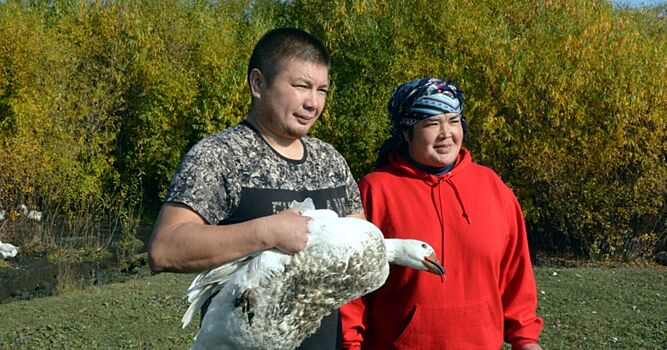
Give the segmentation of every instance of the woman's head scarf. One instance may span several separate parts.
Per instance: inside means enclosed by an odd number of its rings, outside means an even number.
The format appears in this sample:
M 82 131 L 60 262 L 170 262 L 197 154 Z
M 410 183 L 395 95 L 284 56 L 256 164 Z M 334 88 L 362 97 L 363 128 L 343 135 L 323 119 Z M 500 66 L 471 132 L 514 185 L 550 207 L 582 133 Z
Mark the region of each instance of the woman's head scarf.
M 426 118 L 437 115 L 448 113 L 456 113 L 461 114 L 462 123 L 464 126 L 464 133 L 467 127 L 463 113 L 463 94 L 459 87 L 448 81 L 447 82 L 434 78 L 423 78 L 410 81 L 395 88 L 392 93 L 392 96 L 388 104 L 388 109 L 392 122 L 394 128 L 399 130 L 409 127 Z

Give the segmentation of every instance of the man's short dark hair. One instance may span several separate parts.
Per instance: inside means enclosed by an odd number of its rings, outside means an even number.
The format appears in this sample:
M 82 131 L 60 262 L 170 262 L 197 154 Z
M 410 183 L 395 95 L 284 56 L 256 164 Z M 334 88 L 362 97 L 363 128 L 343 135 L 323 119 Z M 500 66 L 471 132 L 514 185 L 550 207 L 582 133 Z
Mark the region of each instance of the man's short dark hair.
M 302 30 L 294 28 L 278 28 L 268 32 L 257 42 L 250 58 L 247 75 L 249 81 L 251 71 L 256 68 L 264 75 L 270 84 L 283 67 L 285 63 L 292 59 L 299 59 L 304 61 L 323 65 L 329 67 L 330 61 L 328 52 L 322 42 L 310 34 Z

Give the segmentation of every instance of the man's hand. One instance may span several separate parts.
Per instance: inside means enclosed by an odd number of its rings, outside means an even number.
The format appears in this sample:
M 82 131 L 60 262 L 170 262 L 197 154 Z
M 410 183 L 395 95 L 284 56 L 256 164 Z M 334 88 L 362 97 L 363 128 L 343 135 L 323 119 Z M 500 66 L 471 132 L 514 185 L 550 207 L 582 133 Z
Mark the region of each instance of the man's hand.
M 529 344 L 525 344 L 518 349 L 523 350 L 543 350 L 543 348 L 537 343 L 533 343 Z
M 308 221 L 312 218 L 298 214 L 300 210 L 292 208 L 283 211 L 273 215 L 266 217 L 265 226 L 266 232 L 269 232 L 269 245 L 274 247 L 288 254 L 296 254 L 305 248 L 308 237 Z

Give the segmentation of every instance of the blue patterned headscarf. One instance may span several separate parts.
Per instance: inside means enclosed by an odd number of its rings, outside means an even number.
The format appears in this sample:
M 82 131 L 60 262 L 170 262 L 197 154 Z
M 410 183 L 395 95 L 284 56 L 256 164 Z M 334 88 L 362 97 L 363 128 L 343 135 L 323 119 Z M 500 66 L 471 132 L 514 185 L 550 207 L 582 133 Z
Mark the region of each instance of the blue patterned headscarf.
M 433 116 L 446 113 L 456 113 L 461 114 L 462 124 L 464 128 L 464 132 L 467 131 L 467 127 L 463 112 L 464 101 L 463 94 L 459 87 L 449 81 L 445 82 L 435 78 L 424 78 L 412 80 L 397 87 L 393 90 L 388 106 L 388 110 L 390 114 L 394 128 L 398 130 L 410 127 L 424 119 Z
M 389 101 L 388 108 L 392 123 L 391 137 L 385 141 L 379 152 L 379 156 L 376 162 L 376 168 L 380 167 L 388 162 L 388 155 L 405 147 L 402 131 L 409 129 L 422 120 L 437 115 L 448 113 L 460 113 L 464 136 L 467 131 L 467 123 L 463 113 L 464 105 L 464 98 L 463 93 L 459 87 L 450 81 L 445 81 L 435 78 L 422 78 L 409 81 L 395 88 Z

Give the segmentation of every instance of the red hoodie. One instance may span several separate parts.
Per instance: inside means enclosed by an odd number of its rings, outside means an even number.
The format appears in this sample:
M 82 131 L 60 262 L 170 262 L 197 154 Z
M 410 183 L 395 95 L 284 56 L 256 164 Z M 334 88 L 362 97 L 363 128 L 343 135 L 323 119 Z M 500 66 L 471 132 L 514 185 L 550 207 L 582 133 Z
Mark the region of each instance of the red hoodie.
M 446 270 L 445 278 L 403 267 L 393 266 L 385 285 L 377 291 L 343 306 L 340 310 L 344 349 L 500 349 L 504 339 L 515 347 L 537 341 L 543 320 L 536 316 L 536 286 L 529 254 L 523 216 L 519 203 L 513 193 L 491 169 L 472 163 L 469 152 L 462 148 L 455 167 L 447 174 L 436 176 L 425 173 L 400 156 L 394 155 L 388 165 L 365 176 L 359 184 L 367 218 L 379 227 L 387 238 L 416 238 L 427 242 L 433 247 Z

